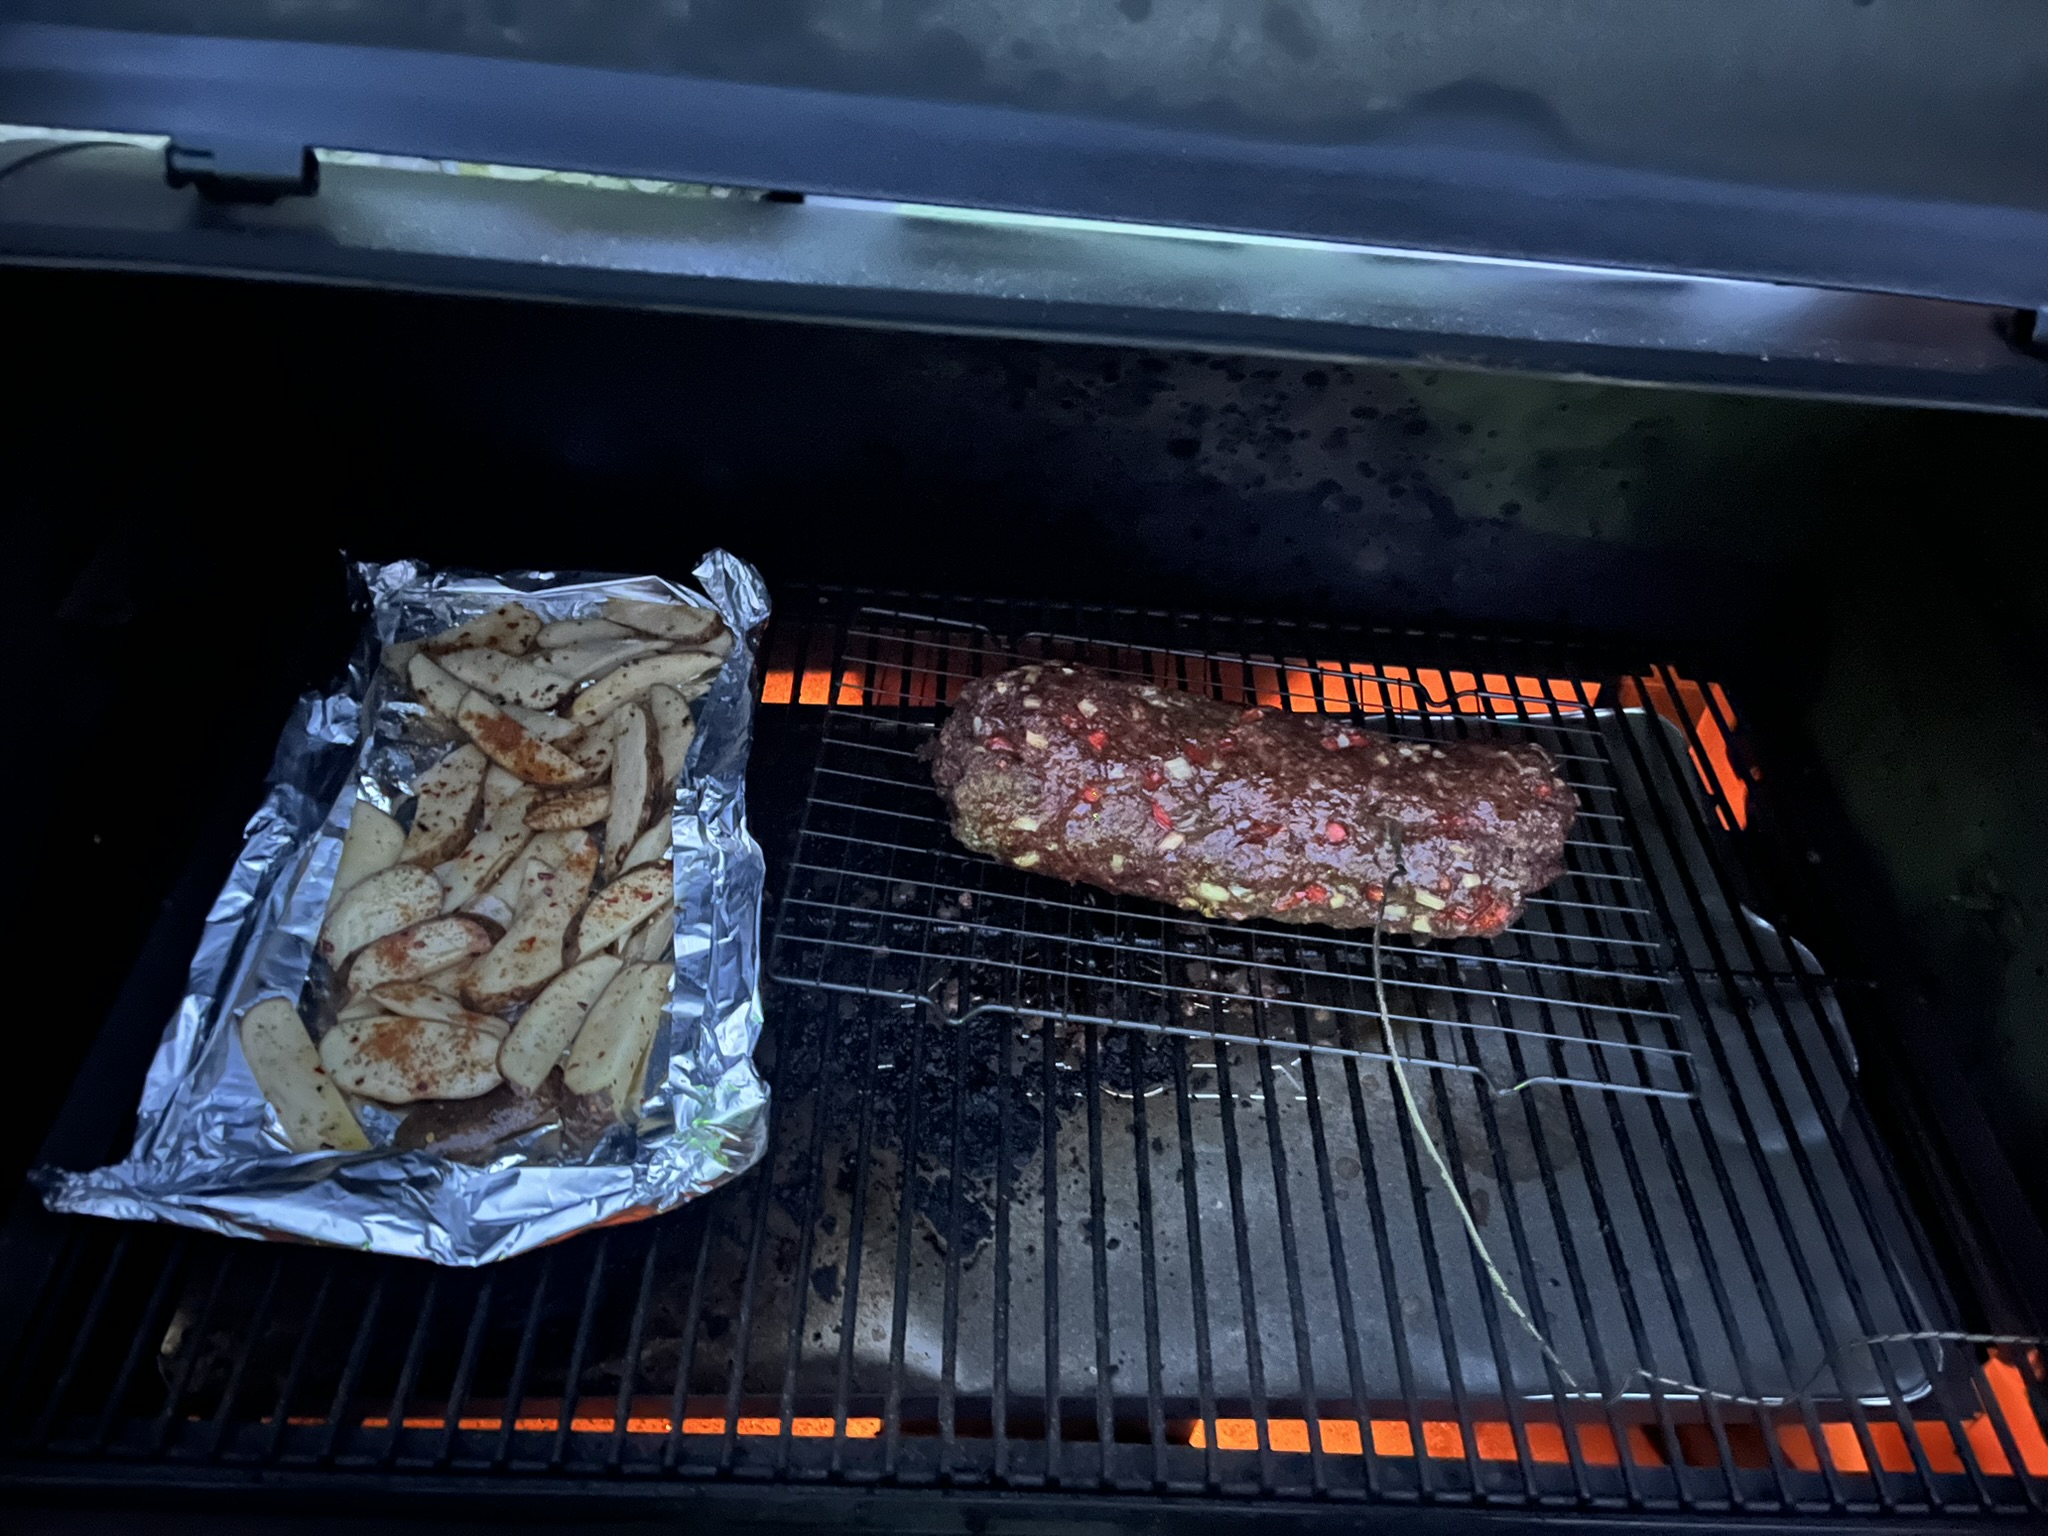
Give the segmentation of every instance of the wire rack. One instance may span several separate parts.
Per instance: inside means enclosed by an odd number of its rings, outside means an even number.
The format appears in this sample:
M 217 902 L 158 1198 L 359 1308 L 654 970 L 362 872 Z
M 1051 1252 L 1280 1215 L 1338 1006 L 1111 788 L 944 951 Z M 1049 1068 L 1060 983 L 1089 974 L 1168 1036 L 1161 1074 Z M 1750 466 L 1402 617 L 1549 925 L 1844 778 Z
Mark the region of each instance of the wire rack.
M 1473 1075 L 1498 1094 L 1546 1084 L 1679 1099 L 1693 1094 L 1690 1052 L 1676 1041 L 1678 977 L 1647 900 L 1644 875 L 1626 833 L 1621 794 L 1586 697 L 1599 686 L 1549 679 L 1535 700 L 1473 680 L 1444 718 L 1427 711 L 1421 685 L 1331 666 L 1171 649 L 1140 651 L 1053 632 L 1014 638 L 945 630 L 933 617 L 869 609 L 850 625 L 774 953 L 778 980 L 924 1004 L 954 1020 L 988 1011 L 1181 1035 L 1203 1041 L 1383 1061 L 1369 940 L 1324 930 L 1205 921 L 1149 903 L 1034 877 L 970 853 L 955 842 L 918 751 L 964 680 L 1031 659 L 1067 659 L 1236 702 L 1280 705 L 1309 688 L 1318 710 L 1366 708 L 1388 734 L 1423 739 L 1476 734 L 1538 740 L 1561 766 L 1585 806 L 1566 849 L 1566 876 L 1532 901 L 1523 924 L 1504 942 L 1418 946 L 1390 940 L 1383 957 L 1402 1054 L 1419 1065 Z

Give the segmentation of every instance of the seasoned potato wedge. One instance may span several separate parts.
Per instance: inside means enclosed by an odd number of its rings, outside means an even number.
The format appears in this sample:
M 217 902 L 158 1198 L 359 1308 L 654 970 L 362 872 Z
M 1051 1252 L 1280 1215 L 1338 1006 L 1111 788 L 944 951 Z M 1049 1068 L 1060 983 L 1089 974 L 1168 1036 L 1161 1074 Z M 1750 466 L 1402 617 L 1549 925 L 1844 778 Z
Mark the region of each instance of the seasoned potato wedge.
M 559 1092 L 528 1093 L 507 1082 L 472 1100 L 427 1102 L 417 1106 L 404 1117 L 393 1138 L 397 1149 L 430 1151 L 452 1161 L 476 1164 L 488 1163 L 500 1143 L 560 1118 Z
M 456 718 L 462 701 L 469 689 L 425 654 L 415 654 L 408 665 L 407 675 L 416 698 L 432 712 L 452 721 Z
M 552 743 L 564 744 L 584 730 L 582 726 L 560 715 L 515 704 L 501 704 L 501 708 L 539 739 Z
M 612 734 L 602 721 L 591 725 L 578 740 L 564 747 L 595 779 L 609 772 L 613 755 Z
M 471 1099 L 488 1092 L 502 1081 L 495 1062 L 501 1042 L 496 1032 L 479 1027 L 432 1020 L 388 1016 L 383 1018 L 336 1024 L 319 1042 L 319 1057 L 333 1082 L 343 1090 L 380 1103 L 398 1105 L 430 1099 Z
M 522 605 L 510 602 L 422 642 L 420 648 L 430 655 L 480 647 L 518 656 L 530 649 L 543 624 L 540 616 Z
M 702 644 L 725 630 L 723 619 L 713 610 L 676 602 L 664 603 L 615 597 L 606 600 L 603 606 L 605 618 L 641 632 L 686 644 Z
M 612 716 L 614 738 L 609 807 L 605 828 L 606 873 L 614 876 L 624 870 L 628 850 L 648 822 L 656 786 L 656 769 L 653 757 L 653 734 L 648 712 L 637 704 L 627 704 Z
M 354 953 L 377 940 L 440 913 L 443 896 L 441 883 L 432 872 L 400 863 L 366 878 L 353 887 L 328 914 L 316 946 L 318 954 L 338 969 Z
M 636 638 L 636 631 L 601 617 L 555 621 L 543 626 L 536 639 L 536 646 L 543 650 L 601 641 Z
M 667 650 L 666 642 L 642 637 L 633 637 L 621 640 L 587 643 L 538 652 L 534 660 L 575 682 L 596 676 L 626 661 L 645 654 Z
M 488 952 L 497 937 L 496 928 L 473 916 L 456 915 L 432 918 L 377 940 L 360 950 L 348 965 L 344 981 L 351 995 L 370 991 L 390 983 L 414 981 Z
M 576 922 L 569 938 L 568 954 L 572 964 L 599 952 L 653 917 L 673 896 L 673 864 L 666 861 L 637 868 L 608 884 L 591 899 Z
M 590 1010 L 572 1044 L 563 1071 L 564 1083 L 572 1092 L 590 1093 L 609 1089 L 637 1063 L 644 1060 L 661 1022 L 670 979 L 669 967 L 655 965 L 624 966 Z
M 437 658 L 444 670 L 470 688 L 486 693 L 498 703 L 540 710 L 550 709 L 566 695 L 573 683 L 571 679 L 540 664 L 538 658 L 512 657 L 486 648 L 450 652 Z
M 602 784 L 541 796 L 526 810 L 525 825 L 537 831 L 562 830 L 591 826 L 607 818 L 612 799 L 612 790 Z
M 281 997 L 259 1001 L 244 1014 L 238 1031 L 243 1054 L 265 1098 L 278 1115 L 287 1140 L 294 1150 L 303 1152 L 321 1150 L 366 1151 L 370 1144 L 343 1095 L 336 1089 L 305 1026 L 291 1002 Z
M 466 968 L 458 977 L 458 994 L 468 1006 L 481 1012 L 496 1013 L 536 995 L 565 966 L 564 941 L 595 876 L 598 856 L 595 840 L 584 833 L 565 834 L 581 842 L 558 870 L 529 857 L 517 909 L 502 938 L 489 952 Z
M 477 690 L 472 690 L 464 699 L 456 717 L 459 724 L 494 762 L 528 783 L 551 787 L 573 787 L 595 778 L 594 772 L 535 734 Z
M 548 868 L 559 869 L 583 846 L 584 833 L 579 829 L 544 832 L 532 836 L 519 850 L 519 857 L 507 865 L 491 886 L 470 901 L 465 910 L 503 926 L 509 923 L 517 908 L 528 864 L 535 863 Z
M 640 657 L 622 664 L 576 695 L 570 706 L 570 718 L 582 723 L 594 723 L 657 684 L 684 690 L 706 680 L 723 664 L 717 658 L 698 654 L 657 654 Z
M 481 808 L 484 777 L 489 761 L 475 745 L 465 745 L 452 752 L 421 776 L 418 783 L 416 811 L 401 854 L 403 862 L 432 866 L 449 860 L 468 843 L 476 827 Z
M 657 683 L 648 690 L 647 705 L 654 726 L 658 777 L 670 797 L 683 770 L 695 727 L 688 704 L 674 688 Z
M 494 786 L 487 780 L 483 821 L 459 855 L 437 867 L 436 872 L 447 890 L 443 911 L 463 909 L 512 865 L 531 837 L 523 818 L 539 794 L 534 788 L 515 781 L 515 791 L 501 799 L 494 799 Z
M 330 889 L 329 908 L 360 881 L 397 863 L 407 835 L 397 821 L 372 803 L 358 797 L 351 809 L 351 817 Z
M 589 1009 L 624 965 L 616 956 L 598 954 L 568 969 L 551 981 L 519 1019 L 500 1051 L 499 1066 L 507 1081 L 531 1091 L 539 1087 L 575 1037 Z
M 614 944 L 613 952 L 629 960 L 651 963 L 669 960 L 673 956 L 675 905 L 672 900 L 664 904 L 640 929 Z
M 629 846 L 622 864 L 622 869 L 627 872 L 669 857 L 672 834 L 668 816 L 664 813 Z
M 381 985 L 361 1000 L 365 1003 L 373 1003 L 386 1011 L 410 1017 L 438 1019 L 447 1022 L 455 1022 L 468 1013 L 459 1000 L 432 980 L 390 982 Z

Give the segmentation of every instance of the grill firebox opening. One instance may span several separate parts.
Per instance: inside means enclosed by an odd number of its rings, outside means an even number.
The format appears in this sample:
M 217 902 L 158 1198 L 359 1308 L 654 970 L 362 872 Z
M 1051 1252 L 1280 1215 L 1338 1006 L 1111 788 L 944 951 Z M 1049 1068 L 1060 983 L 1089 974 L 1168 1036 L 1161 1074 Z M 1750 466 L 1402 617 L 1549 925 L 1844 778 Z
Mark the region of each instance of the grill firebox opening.
M 988 601 L 824 595 L 787 597 L 764 654 L 756 820 L 781 887 L 767 954 L 773 1125 L 763 1166 L 684 1210 L 470 1274 L 96 1222 L 68 1225 L 4 1380 L 5 1455 L 129 1477 L 193 1464 L 281 1476 L 361 1467 L 404 1475 L 882 1482 L 904 1486 L 1325 1500 L 1401 1499 L 1645 1510 L 2035 1509 L 2048 1502 L 2042 1360 L 2022 1346 L 1976 1344 L 1863 1106 L 1851 1020 L 1864 998 L 1787 924 L 1750 849 L 1764 793 L 1735 696 L 1700 671 L 1554 641 Z M 1390 1011 L 1427 1121 L 1492 1252 L 1581 1390 L 1568 1390 L 1490 1288 L 1396 1098 L 1372 998 L 1369 940 L 1325 930 L 1227 923 L 1031 877 L 960 848 L 918 755 L 965 678 L 1061 658 L 1409 739 L 1534 739 L 1560 763 L 1583 805 L 1562 878 L 1499 940 L 1384 945 Z

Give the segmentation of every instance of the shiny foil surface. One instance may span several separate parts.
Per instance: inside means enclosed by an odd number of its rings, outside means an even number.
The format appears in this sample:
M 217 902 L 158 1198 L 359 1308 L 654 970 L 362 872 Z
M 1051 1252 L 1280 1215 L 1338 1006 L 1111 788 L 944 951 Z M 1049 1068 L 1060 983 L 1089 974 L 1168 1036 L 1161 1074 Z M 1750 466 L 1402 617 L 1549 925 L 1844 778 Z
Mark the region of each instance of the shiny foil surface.
M 763 858 L 746 825 L 745 777 L 751 738 L 757 648 L 770 608 L 759 574 L 735 556 L 713 550 L 695 567 L 696 591 L 651 576 L 616 578 L 529 572 L 493 577 L 437 572 L 408 561 L 355 568 L 370 622 L 338 692 L 301 697 L 283 733 L 262 804 L 248 824 L 241 854 L 210 910 L 181 1001 L 165 1029 L 143 1089 L 134 1144 L 125 1161 L 83 1174 L 43 1168 L 33 1176 L 52 1210 L 180 1224 L 238 1236 L 317 1242 L 462 1266 L 493 1262 L 597 1225 L 657 1215 L 749 1169 L 765 1148 L 768 1090 L 751 1062 L 762 1019 L 759 986 Z M 451 748 L 445 737 L 418 729 L 423 708 L 380 658 L 386 646 L 432 635 L 514 600 L 553 620 L 595 616 L 606 597 L 684 601 L 718 610 L 736 644 L 708 693 L 694 705 L 697 729 L 670 814 L 676 905 L 673 983 L 636 1118 L 573 1150 L 553 1124 L 502 1144 L 482 1166 L 391 1145 L 399 1113 L 359 1101 L 357 1115 L 373 1145 L 368 1153 L 292 1152 L 242 1053 L 236 1021 L 266 996 L 304 1001 L 315 978 L 314 949 L 351 812 L 364 799 L 395 815 L 412 799 L 418 778 Z

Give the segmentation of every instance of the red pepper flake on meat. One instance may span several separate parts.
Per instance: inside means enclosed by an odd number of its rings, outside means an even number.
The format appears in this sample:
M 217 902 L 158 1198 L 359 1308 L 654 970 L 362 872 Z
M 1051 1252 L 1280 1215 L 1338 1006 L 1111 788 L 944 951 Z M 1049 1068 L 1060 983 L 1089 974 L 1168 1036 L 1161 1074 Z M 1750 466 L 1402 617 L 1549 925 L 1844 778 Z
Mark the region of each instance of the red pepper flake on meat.
M 1000 734 L 991 734 L 985 744 L 988 749 L 1012 752 L 1017 750 L 1014 744 L 1007 738 Z
M 1184 754 L 1190 762 L 1197 766 L 1206 768 L 1212 765 L 1214 759 L 1209 749 L 1198 743 L 1190 743 L 1185 747 Z
M 1346 841 L 1349 835 L 1348 828 L 1341 822 L 1332 819 L 1325 825 L 1324 832 L 1326 839 L 1332 843 L 1340 844 Z
M 1218 754 L 1227 754 L 1236 750 L 1238 744 L 1233 736 L 1227 734 L 1218 738 L 1217 745 Z
M 1313 883 L 1297 891 L 1290 892 L 1276 899 L 1272 904 L 1272 910 L 1279 912 L 1288 911 L 1305 904 L 1326 904 L 1330 896 L 1328 890 L 1321 885 Z
M 1165 774 L 1157 766 L 1148 764 L 1142 771 L 1141 776 L 1144 787 L 1148 790 L 1158 789 L 1165 781 Z
M 1155 800 L 1151 804 L 1151 812 L 1153 820 L 1163 829 L 1170 831 L 1174 830 L 1174 823 L 1168 811 Z
M 1108 744 L 1108 736 L 1105 730 L 1096 729 L 1087 733 L 1086 740 L 1091 748 L 1099 753 L 1105 750 Z
M 1090 805 L 1098 803 L 1103 796 L 1100 789 L 1092 785 L 1083 788 L 1080 794 L 1081 801 Z

